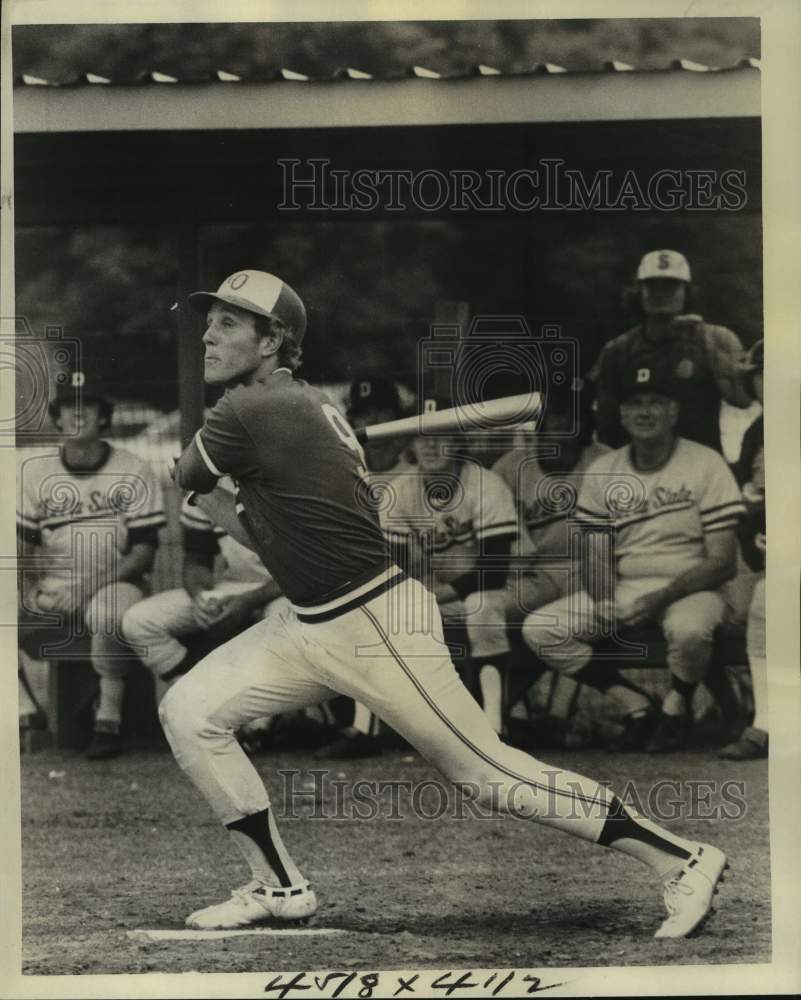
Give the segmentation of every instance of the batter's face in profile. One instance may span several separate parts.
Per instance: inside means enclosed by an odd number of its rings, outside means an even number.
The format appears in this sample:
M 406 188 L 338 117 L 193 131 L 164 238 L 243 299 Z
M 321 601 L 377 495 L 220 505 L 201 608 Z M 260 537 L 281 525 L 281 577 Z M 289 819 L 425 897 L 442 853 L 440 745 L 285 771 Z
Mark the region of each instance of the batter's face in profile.
M 668 317 L 681 314 L 685 310 L 687 294 L 687 287 L 685 282 L 674 278 L 652 278 L 640 282 L 640 291 L 642 308 L 646 316 L 663 317 Z
M 656 392 L 642 391 L 629 396 L 620 406 L 621 423 L 633 441 L 654 444 L 668 440 L 672 435 L 678 418 L 679 410 L 678 403 L 669 397 Z
M 204 366 L 204 381 L 208 384 L 226 384 L 244 379 L 256 372 L 264 360 L 275 352 L 269 349 L 269 338 L 260 336 L 255 329 L 255 314 L 216 300 L 210 307 L 207 316 L 207 328 L 202 339 L 205 347 Z

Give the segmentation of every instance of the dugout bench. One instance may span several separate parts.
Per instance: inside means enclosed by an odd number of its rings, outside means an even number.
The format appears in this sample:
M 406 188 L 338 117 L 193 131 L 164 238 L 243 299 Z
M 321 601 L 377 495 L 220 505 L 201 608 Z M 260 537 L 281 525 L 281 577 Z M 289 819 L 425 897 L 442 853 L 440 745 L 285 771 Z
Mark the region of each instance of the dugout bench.
M 745 624 L 723 624 L 716 629 L 711 663 L 703 682 L 719 707 L 725 720 L 734 719 L 741 711 L 739 698 L 727 668 L 748 668 L 745 633 Z M 656 625 L 622 632 L 619 637 L 627 643 L 643 647 L 643 655 L 620 656 L 620 649 L 608 640 L 594 645 L 594 655 L 599 658 L 607 658 L 622 670 L 648 670 L 660 668 L 667 671 L 665 637 Z M 513 637 L 511 668 L 502 675 L 502 716 L 504 733 L 508 733 L 508 725 L 512 708 L 541 673 L 551 670 L 523 642 L 518 635 Z M 479 664 L 470 660 L 466 653 L 466 633 L 453 632 L 449 636 L 446 629 L 446 638 L 451 650 L 461 648 L 462 656 L 455 655 L 454 660 L 465 683 L 475 696 L 479 696 L 478 672 Z
M 80 749 L 88 743 L 92 726 L 92 707 L 97 694 L 98 678 L 89 660 L 89 642 L 81 637 L 60 651 L 60 656 L 48 660 L 48 732 L 32 730 L 25 733 L 21 749 L 28 752 L 47 745 L 65 749 Z M 737 701 L 727 667 L 748 667 L 744 625 L 726 624 L 716 630 L 711 664 L 704 682 L 726 717 L 733 711 Z M 153 676 L 132 656 L 132 668 L 127 675 L 123 716 L 123 732 L 128 740 L 152 741 L 162 736 L 157 714 Z M 666 646 L 664 637 L 658 627 L 622 632 L 621 639 L 645 648 L 644 656 L 615 658 L 621 669 L 666 669 Z M 537 664 L 546 670 L 534 653 L 527 650 L 529 665 L 506 673 L 502 679 L 502 710 L 504 729 L 508 728 L 511 709 L 535 679 Z M 478 694 L 477 665 L 469 661 L 466 634 L 451 632 L 447 637 L 464 682 L 474 694 Z M 187 643 L 194 659 L 198 660 L 218 644 L 198 636 Z M 615 649 L 609 642 L 596 645 L 596 654 L 616 655 Z
M 91 738 L 94 705 L 98 692 L 98 677 L 90 662 L 90 642 L 87 636 L 72 637 L 51 657 L 41 656 L 47 663 L 47 689 L 48 703 L 45 710 L 48 720 L 48 730 L 25 730 L 21 743 L 21 751 L 29 752 L 49 746 L 62 749 L 83 749 Z M 126 678 L 122 717 L 122 732 L 127 742 L 151 743 L 164 740 L 157 710 L 154 676 L 133 653 L 126 660 L 131 666 Z M 232 635 L 204 634 L 187 637 L 183 641 L 193 662 L 197 662 Z M 57 630 L 49 629 L 45 647 L 56 642 Z

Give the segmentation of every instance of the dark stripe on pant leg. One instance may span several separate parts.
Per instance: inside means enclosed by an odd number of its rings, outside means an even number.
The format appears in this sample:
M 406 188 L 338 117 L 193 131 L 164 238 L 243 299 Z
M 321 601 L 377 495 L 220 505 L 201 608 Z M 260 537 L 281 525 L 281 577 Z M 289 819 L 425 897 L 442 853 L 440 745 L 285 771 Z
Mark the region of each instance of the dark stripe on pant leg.
M 592 804 L 598 801 L 597 798 L 585 796 L 580 793 L 559 789 L 544 785 L 530 778 L 512 771 L 495 761 L 468 739 L 443 713 L 421 685 L 392 644 L 374 614 L 366 607 L 360 608 L 372 622 L 383 642 L 401 668 L 434 713 L 461 742 L 485 762 L 504 774 L 534 788 L 553 794 Z

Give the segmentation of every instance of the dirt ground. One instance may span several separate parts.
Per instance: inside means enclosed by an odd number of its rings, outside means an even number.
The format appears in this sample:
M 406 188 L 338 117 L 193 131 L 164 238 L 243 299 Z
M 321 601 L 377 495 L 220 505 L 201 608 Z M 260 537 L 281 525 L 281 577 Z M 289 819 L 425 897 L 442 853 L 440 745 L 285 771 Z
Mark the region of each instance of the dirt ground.
M 125 932 L 143 928 L 180 928 L 189 911 L 225 896 L 249 879 L 235 848 L 164 749 L 152 747 L 111 761 L 91 763 L 76 754 L 46 751 L 23 756 L 23 972 L 34 974 L 81 974 L 196 971 L 219 972 L 337 968 L 497 968 L 766 962 L 771 955 L 767 763 L 730 764 L 701 751 L 659 758 L 580 751 L 549 754 L 548 761 L 637 792 L 644 806 L 659 804 L 675 817 L 666 824 L 678 833 L 714 842 L 728 852 L 734 870 L 719 894 L 718 912 L 698 937 L 683 942 L 655 941 L 651 936 L 663 917 L 661 894 L 648 869 L 617 854 L 522 820 L 505 817 L 459 818 L 456 799 L 446 801 L 444 818 L 424 819 L 444 803 L 432 788 L 415 804 L 408 793 L 398 791 L 394 818 L 390 793 L 380 797 L 381 814 L 369 820 L 354 817 L 353 783 L 359 779 L 424 781 L 437 775 L 419 756 L 396 753 L 367 761 L 314 763 L 308 754 L 261 755 L 253 759 L 268 783 L 287 844 L 316 889 L 322 905 L 313 926 L 346 930 L 336 937 L 253 937 L 157 943 L 131 940 Z M 288 787 L 299 789 L 296 818 L 280 818 L 289 808 Z M 705 818 L 722 806 L 732 818 Z M 315 777 L 308 770 L 328 767 L 330 774 Z

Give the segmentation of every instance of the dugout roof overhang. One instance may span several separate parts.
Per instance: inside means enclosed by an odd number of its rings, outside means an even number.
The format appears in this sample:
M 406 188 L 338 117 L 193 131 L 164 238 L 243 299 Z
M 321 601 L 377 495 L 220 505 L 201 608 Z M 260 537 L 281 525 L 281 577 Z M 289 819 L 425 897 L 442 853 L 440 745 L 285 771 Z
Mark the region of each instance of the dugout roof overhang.
M 354 70 L 341 71 L 333 80 L 309 80 L 285 69 L 269 80 L 245 79 L 218 71 L 211 80 L 189 82 L 152 71 L 133 83 L 113 82 L 90 73 L 66 85 L 22 76 L 14 87 L 14 209 L 16 226 L 146 223 L 175 226 L 179 232 L 178 299 L 201 285 L 197 227 L 207 222 L 264 222 L 284 219 L 281 158 L 326 159 L 340 169 L 512 170 L 535 166 L 545 158 L 557 158 L 591 178 L 596 171 L 634 169 L 643 175 L 659 170 L 744 171 L 747 199 L 739 211 L 759 211 L 761 204 L 760 76 L 756 59 L 722 71 L 681 60 L 662 71 L 640 71 L 616 62 L 597 72 L 570 72 L 546 64 L 527 74 L 505 75 L 481 66 L 470 76 L 446 79 L 416 66 L 398 79 L 376 79 Z M 202 420 L 203 400 L 200 353 L 195 320 L 184 311 L 179 318 L 179 393 L 185 444 Z M 383 203 L 372 213 L 301 208 L 291 218 L 347 221 L 399 217 Z M 438 217 L 411 207 L 401 217 Z M 571 224 L 571 214 L 562 212 L 559 220 Z
M 484 66 L 468 77 L 442 78 L 416 67 L 400 79 L 376 79 L 348 69 L 327 80 L 308 80 L 284 70 L 271 80 L 242 79 L 220 71 L 210 80 L 189 82 L 153 72 L 133 83 L 112 82 L 91 74 L 64 85 L 23 76 L 14 90 L 16 224 L 64 224 L 175 218 L 192 205 L 192 213 L 213 221 L 273 217 L 281 200 L 281 158 L 326 158 L 341 168 L 516 169 L 547 157 L 559 157 L 586 173 L 604 168 L 746 170 L 749 210 L 761 205 L 759 63 L 751 59 L 732 69 L 716 70 L 679 60 L 666 70 L 639 71 L 615 62 L 598 72 L 569 72 L 547 65 L 527 74 L 504 75 Z

